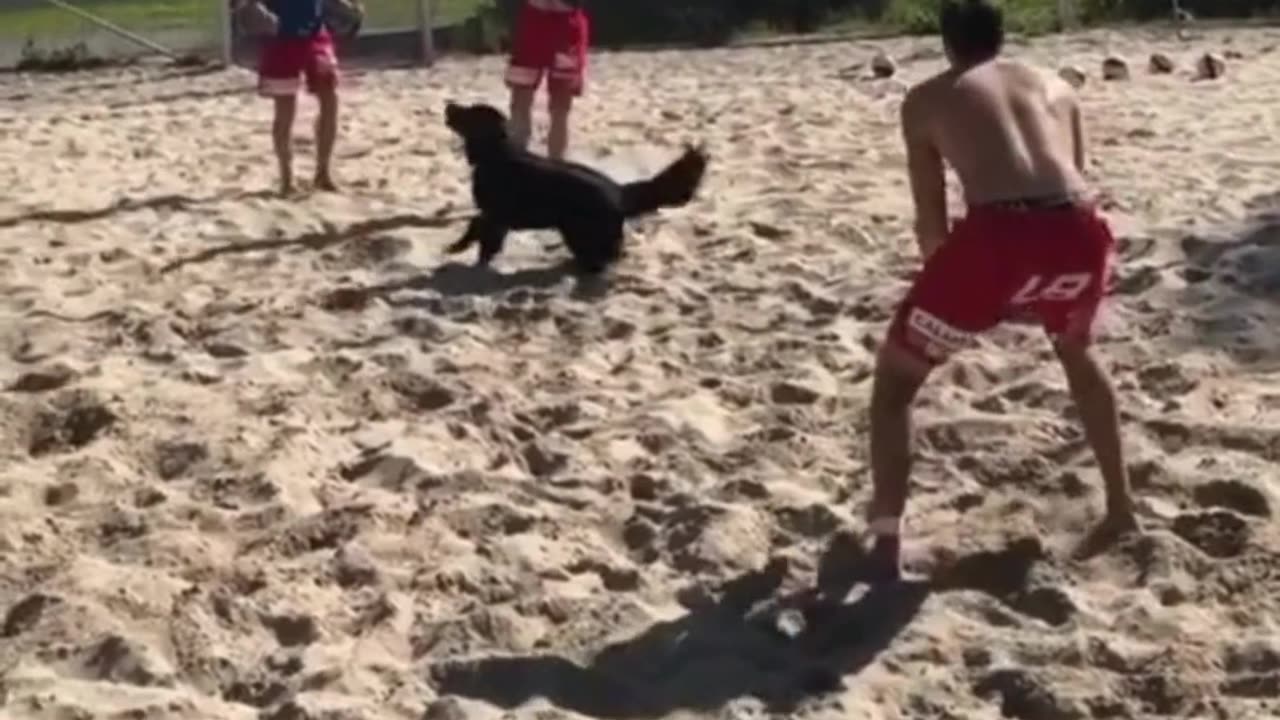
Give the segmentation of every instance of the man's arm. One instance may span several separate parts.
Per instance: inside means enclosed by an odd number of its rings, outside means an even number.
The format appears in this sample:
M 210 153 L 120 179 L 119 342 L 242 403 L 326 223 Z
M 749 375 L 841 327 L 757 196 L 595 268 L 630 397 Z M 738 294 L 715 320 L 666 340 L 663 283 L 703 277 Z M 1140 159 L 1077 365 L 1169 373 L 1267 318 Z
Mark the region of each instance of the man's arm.
M 926 259 L 945 241 L 948 231 L 947 208 L 944 165 L 942 157 L 930 137 L 917 91 L 913 90 L 907 94 L 901 108 L 901 122 L 906 151 L 909 177 L 915 212 L 914 229 L 922 257 Z
M 1077 170 L 1084 174 L 1086 170 L 1087 157 L 1085 145 L 1086 141 L 1081 110 L 1077 100 L 1072 97 L 1070 115 L 1073 144 L 1074 160 Z

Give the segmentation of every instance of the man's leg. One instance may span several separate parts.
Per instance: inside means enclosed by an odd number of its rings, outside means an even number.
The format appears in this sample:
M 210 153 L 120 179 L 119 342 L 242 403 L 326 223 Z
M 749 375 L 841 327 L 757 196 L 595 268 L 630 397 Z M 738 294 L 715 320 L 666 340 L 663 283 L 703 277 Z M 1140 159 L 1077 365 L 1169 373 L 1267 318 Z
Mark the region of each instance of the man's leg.
M 1103 519 L 1083 541 L 1077 551 L 1077 557 L 1088 557 L 1103 551 L 1123 535 L 1141 530 L 1136 515 L 1123 451 L 1115 390 L 1108 374 L 1087 344 L 1060 339 L 1054 346 L 1065 373 L 1073 400 L 1079 412 L 1086 436 L 1096 459 L 1104 483 L 1106 512 Z
M 549 115 L 548 156 L 554 159 L 564 159 L 569 145 L 570 131 L 569 120 L 575 97 L 581 94 L 585 84 L 588 38 L 588 22 L 585 14 L 580 12 L 565 18 L 567 25 L 557 34 L 568 41 L 558 48 L 552 59 L 552 66 L 548 78 L 548 109 Z
M 318 190 L 329 191 L 337 191 L 337 187 L 332 178 L 331 169 L 332 156 L 336 142 L 338 123 L 338 111 L 339 103 L 336 87 L 331 84 L 317 92 L 319 108 L 316 124 L 317 165 L 314 184 Z
M 306 70 L 307 88 L 318 100 L 318 111 L 315 128 L 316 152 L 315 189 L 323 191 L 338 191 L 331 172 L 332 158 L 337 139 L 339 103 L 337 87 L 339 82 L 337 55 L 332 41 L 326 34 L 312 39 Z
M 574 99 L 574 93 L 572 89 L 557 83 L 549 83 L 548 95 L 549 99 L 548 107 L 549 117 L 548 144 L 548 156 L 553 159 L 563 159 L 567 151 L 569 140 L 569 119 Z
M 879 351 L 873 382 L 870 412 L 870 447 L 873 493 L 867 517 L 875 540 L 871 555 L 870 579 L 881 581 L 896 580 L 900 574 L 900 526 L 907 500 L 913 448 L 912 437 L 911 407 L 917 394 L 930 373 L 931 367 L 897 345 L 891 334 Z
M 527 147 L 532 133 L 532 112 L 537 86 L 511 84 L 511 90 L 508 132 L 512 141 L 520 147 Z
M 284 40 L 269 40 L 264 44 L 260 59 L 258 89 L 260 95 L 272 98 L 274 103 L 274 115 L 272 136 L 274 151 L 278 162 L 281 194 L 288 195 L 293 191 L 292 152 L 293 127 L 297 109 L 297 95 L 301 87 L 300 79 L 303 73 L 305 55 L 299 54 L 299 47 L 295 42 Z
M 296 95 L 274 97 L 273 145 L 279 168 L 280 190 L 282 195 L 292 194 L 293 188 L 292 159 L 292 135 L 297 106 Z

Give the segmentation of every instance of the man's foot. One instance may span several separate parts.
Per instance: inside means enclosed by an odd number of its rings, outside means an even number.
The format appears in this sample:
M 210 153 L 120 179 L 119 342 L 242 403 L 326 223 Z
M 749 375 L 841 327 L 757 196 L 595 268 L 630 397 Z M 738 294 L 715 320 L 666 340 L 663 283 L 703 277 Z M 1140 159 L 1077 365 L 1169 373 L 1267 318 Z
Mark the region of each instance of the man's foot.
M 901 540 L 897 535 L 879 535 L 866 558 L 863 575 L 866 582 L 874 584 L 896 582 L 901 580 L 901 569 L 900 562 Z
M 1105 552 L 1122 539 L 1130 535 L 1142 533 L 1142 527 L 1132 510 L 1116 510 L 1107 512 L 1103 519 L 1084 537 L 1073 553 L 1073 558 L 1077 560 L 1086 560 Z
M 338 187 L 329 174 L 326 172 L 317 174 L 314 181 L 314 186 L 316 190 L 324 192 L 338 192 Z
M 280 196 L 286 198 L 292 196 L 295 190 L 291 174 L 283 173 L 280 180 L 279 190 Z

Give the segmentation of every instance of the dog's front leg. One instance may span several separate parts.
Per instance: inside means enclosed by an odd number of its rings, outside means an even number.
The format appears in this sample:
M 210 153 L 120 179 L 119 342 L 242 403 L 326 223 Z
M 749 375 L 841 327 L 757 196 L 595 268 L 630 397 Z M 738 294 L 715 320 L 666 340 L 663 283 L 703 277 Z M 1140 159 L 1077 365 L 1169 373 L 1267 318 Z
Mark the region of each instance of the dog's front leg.
M 507 228 L 491 222 L 486 222 L 481 230 L 479 255 L 477 259 L 477 265 L 481 267 L 487 267 L 491 262 L 503 249 L 508 230 Z
M 482 215 L 479 215 L 470 221 L 466 230 L 461 238 L 446 248 L 445 252 L 448 254 L 455 254 L 465 250 L 479 240 L 485 223 Z

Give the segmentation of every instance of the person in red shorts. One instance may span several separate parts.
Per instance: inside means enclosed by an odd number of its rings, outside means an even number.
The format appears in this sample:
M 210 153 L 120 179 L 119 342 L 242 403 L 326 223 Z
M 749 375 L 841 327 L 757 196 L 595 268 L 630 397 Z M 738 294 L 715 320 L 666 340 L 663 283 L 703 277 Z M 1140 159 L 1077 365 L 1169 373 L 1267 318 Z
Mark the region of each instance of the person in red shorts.
M 584 88 L 589 38 L 589 20 L 580 0 L 524 0 L 516 22 L 512 50 L 505 80 L 511 89 L 510 114 L 510 132 L 512 139 L 523 147 L 527 146 L 532 130 L 532 109 L 536 91 L 545 76 L 547 85 L 549 122 L 548 139 L 548 156 L 555 159 L 563 159 L 569 145 L 569 117 L 575 97 L 580 96 Z
M 899 579 L 901 519 L 905 509 L 911 460 L 911 405 L 931 371 L 982 333 L 1013 317 L 1038 320 L 1050 336 L 1105 484 L 1106 514 L 1076 550 L 1079 557 L 1094 555 L 1124 535 L 1139 531 L 1121 442 L 1116 395 L 1108 374 L 1091 348 L 1091 332 L 1108 280 L 1114 238 L 1095 208 L 1084 176 L 1085 152 L 1080 109 L 1070 88 L 1057 78 L 1000 56 L 1004 37 L 1002 13 L 988 0 L 946 0 L 941 11 L 941 33 L 950 67 L 908 90 L 900 112 L 916 218 L 915 231 L 925 263 L 895 314 L 877 358 L 872 390 L 870 448 L 874 488 L 867 517 L 874 542 L 869 558 L 872 581 Z M 949 163 L 961 182 L 967 215 L 948 229 L 944 166 Z
M 287 195 L 293 191 L 292 152 L 292 134 L 297 111 L 297 96 L 304 80 L 308 92 L 317 98 L 319 109 L 316 125 L 316 164 L 314 185 L 317 190 L 336 191 L 337 187 L 332 177 L 331 162 L 337 135 L 339 70 L 333 39 L 324 19 L 324 0 L 258 0 L 258 5 L 275 17 L 274 30 L 264 40 L 260 49 L 258 93 L 274 100 L 273 144 L 279 167 L 281 193 Z M 240 5 L 250 4 L 256 0 L 238 0 Z

